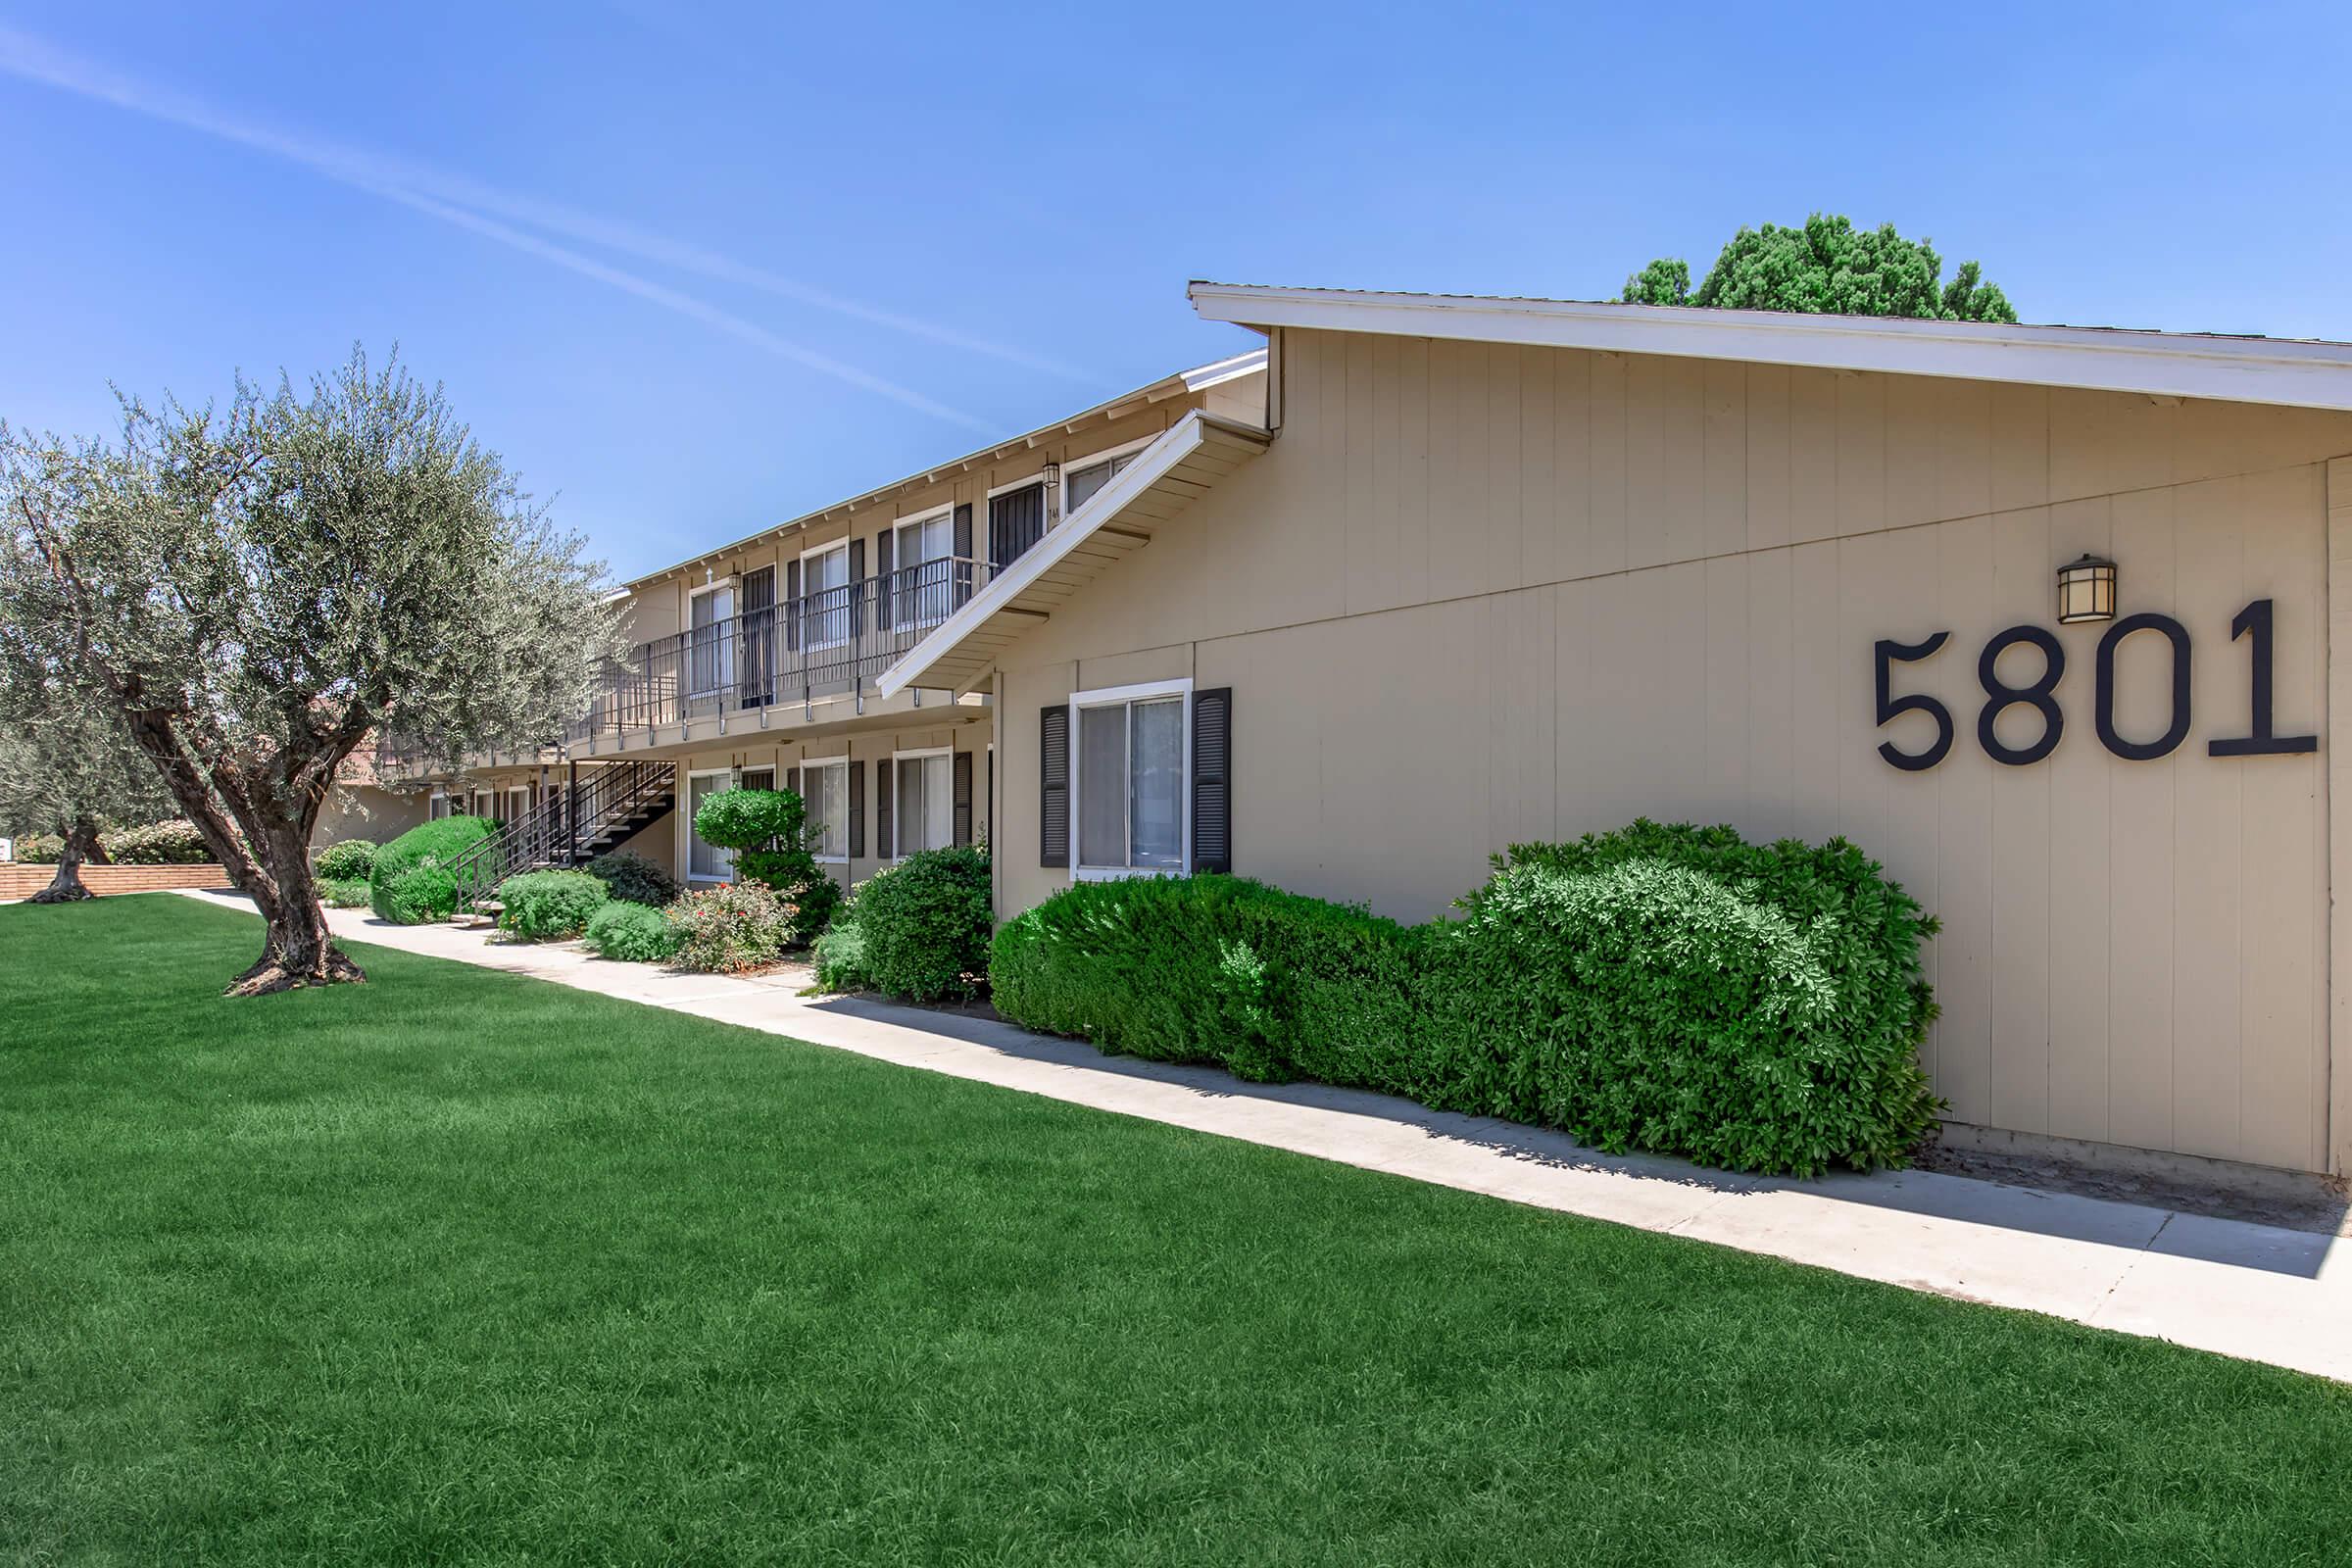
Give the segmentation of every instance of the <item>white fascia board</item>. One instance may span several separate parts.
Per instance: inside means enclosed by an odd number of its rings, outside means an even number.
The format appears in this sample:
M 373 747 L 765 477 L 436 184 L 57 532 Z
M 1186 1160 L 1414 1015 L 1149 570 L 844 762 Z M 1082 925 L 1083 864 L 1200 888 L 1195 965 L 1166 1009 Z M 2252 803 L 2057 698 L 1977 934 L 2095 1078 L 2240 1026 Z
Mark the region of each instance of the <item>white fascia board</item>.
M 1203 443 L 1203 421 L 1200 411 L 1191 412 L 1148 445 L 1131 464 L 1074 513 L 1068 515 L 877 678 L 876 691 L 885 699 L 912 685 L 942 657 L 1032 584 L 1035 580 Z
M 1262 346 L 1230 358 L 1179 373 L 1187 392 L 1197 392 L 1249 375 L 1262 372 L 1267 366 L 1268 350 Z
M 1476 297 L 1337 291 L 1195 282 L 1188 295 L 1202 318 L 1263 328 L 1284 326 L 1921 375 L 2352 411 L 2352 345 L 2320 341 L 2230 337 L 2119 329 L 2040 326 Z

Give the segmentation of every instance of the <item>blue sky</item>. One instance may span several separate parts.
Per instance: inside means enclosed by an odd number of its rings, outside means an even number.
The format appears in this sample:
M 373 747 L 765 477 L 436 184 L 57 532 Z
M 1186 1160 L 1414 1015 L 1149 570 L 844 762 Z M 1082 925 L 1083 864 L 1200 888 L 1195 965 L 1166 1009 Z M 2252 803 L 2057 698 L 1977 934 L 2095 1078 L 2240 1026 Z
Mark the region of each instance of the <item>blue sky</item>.
M 93 434 L 111 420 L 109 385 L 201 397 L 247 373 L 330 367 L 358 340 L 446 383 L 463 416 L 624 577 L 1254 342 L 1190 314 L 1186 278 L 1605 297 L 1654 255 L 1686 255 L 1698 272 L 1737 225 L 1829 210 L 1934 237 L 1950 264 L 1976 257 L 2031 320 L 2352 338 L 2352 7 L 1806 7 L 1800 19 L 1760 23 L 1760 8 L 1071 7 L 608 5 L 0 4 L 0 418 Z

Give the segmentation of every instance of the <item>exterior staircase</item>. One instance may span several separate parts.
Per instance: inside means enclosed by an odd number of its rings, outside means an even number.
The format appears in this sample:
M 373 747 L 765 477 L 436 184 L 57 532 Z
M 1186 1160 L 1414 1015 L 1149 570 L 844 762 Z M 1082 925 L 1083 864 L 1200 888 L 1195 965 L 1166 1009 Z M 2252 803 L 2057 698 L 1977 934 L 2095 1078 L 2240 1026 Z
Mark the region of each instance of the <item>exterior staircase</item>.
M 599 765 L 577 781 L 551 793 L 532 810 L 506 823 L 499 832 L 468 847 L 453 866 L 457 883 L 456 918 L 463 921 L 477 916 L 507 877 L 530 870 L 574 867 L 613 849 L 675 808 L 677 788 L 675 764 L 665 761 L 641 760 Z

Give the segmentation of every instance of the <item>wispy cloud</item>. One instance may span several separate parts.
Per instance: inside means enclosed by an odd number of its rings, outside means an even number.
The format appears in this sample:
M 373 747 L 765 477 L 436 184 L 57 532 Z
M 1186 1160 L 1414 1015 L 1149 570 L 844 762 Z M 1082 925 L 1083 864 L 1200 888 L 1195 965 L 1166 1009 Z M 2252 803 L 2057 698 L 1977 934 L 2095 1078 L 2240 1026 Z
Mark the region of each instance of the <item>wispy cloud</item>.
M 298 137 L 240 119 L 66 53 L 28 34 L 0 25 L 0 72 L 255 150 L 443 220 L 682 314 L 795 363 L 944 419 L 985 431 L 993 426 L 917 392 L 797 344 L 722 308 L 516 228 L 516 222 L 722 281 L 750 286 L 940 343 L 1058 374 L 1086 378 L 1066 366 L 966 336 L 945 327 L 825 293 L 724 256 L 657 235 L 621 221 L 497 189 L 468 177 L 307 135 Z

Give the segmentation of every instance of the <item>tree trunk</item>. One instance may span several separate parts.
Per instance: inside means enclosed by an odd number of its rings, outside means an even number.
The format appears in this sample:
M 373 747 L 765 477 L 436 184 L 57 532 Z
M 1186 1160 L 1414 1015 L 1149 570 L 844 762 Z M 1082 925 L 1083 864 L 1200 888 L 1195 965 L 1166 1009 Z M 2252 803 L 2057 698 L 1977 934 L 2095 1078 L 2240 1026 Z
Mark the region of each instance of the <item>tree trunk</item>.
M 84 862 L 106 863 L 106 857 L 98 841 L 98 830 L 95 824 L 85 821 L 74 824 L 65 835 L 58 864 L 52 882 L 28 901 L 34 904 L 57 904 L 87 900 L 95 896 L 80 880 L 79 869 Z
M 247 997 L 318 985 L 365 981 L 365 971 L 333 945 L 310 861 L 307 822 L 275 825 L 252 847 L 273 888 L 272 898 L 256 901 L 268 923 L 265 950 L 260 960 L 231 983 L 225 995 Z

